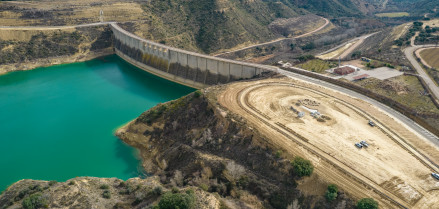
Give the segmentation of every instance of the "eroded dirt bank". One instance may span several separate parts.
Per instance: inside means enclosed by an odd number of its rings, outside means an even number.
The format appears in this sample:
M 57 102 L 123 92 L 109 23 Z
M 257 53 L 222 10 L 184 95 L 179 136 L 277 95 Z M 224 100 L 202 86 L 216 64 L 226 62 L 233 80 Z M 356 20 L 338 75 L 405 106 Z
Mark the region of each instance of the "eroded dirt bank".
M 59 29 L 39 29 L 32 28 L 26 29 L 0 28 L 0 75 L 12 71 L 27 70 L 59 64 L 87 61 L 102 56 L 113 54 L 112 43 L 112 34 L 111 29 L 107 26 L 90 26 L 92 27 Z

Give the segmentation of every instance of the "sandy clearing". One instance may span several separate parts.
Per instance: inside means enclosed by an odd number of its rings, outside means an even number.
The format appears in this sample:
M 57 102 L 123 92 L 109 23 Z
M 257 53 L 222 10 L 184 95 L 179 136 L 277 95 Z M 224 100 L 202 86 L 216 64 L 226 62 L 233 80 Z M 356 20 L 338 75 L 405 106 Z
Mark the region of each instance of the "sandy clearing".
M 251 91 L 245 89 L 267 81 L 258 81 L 254 82 L 245 82 L 234 84 L 218 97 L 221 104 L 234 112 L 244 116 L 275 144 L 296 155 L 300 155 L 312 160 L 316 168 L 316 173 L 325 181 L 329 183 L 336 183 L 346 191 L 358 198 L 369 196 L 380 200 L 381 205 L 385 208 L 395 208 L 391 204 L 366 187 L 358 184 L 353 178 L 337 169 L 329 163 L 283 136 L 271 128 L 267 127 L 267 122 L 254 117 L 241 107 L 236 101 L 240 91 L 245 90 L 250 105 L 269 118 L 268 124 L 278 122 L 283 124 L 309 139 L 309 144 L 325 151 L 331 156 L 334 161 L 339 161 L 354 173 L 366 181 L 370 180 L 372 185 L 381 191 L 411 208 L 424 208 L 428 206 L 434 209 L 434 203 L 437 199 L 437 190 L 431 190 L 431 186 L 428 182 L 431 178 L 427 167 L 393 141 L 377 128 L 372 128 L 367 125 L 367 121 L 355 111 L 340 103 L 333 96 L 347 100 L 371 114 L 379 113 L 373 117 L 379 117 L 379 122 L 385 123 L 388 128 L 398 127 L 390 135 L 396 134 L 412 145 L 415 140 L 419 146 L 414 146 L 418 149 L 425 148 L 422 153 L 431 158 L 438 153 L 438 149 L 429 144 L 427 140 L 420 140 L 418 136 L 375 108 L 362 102 L 336 92 L 329 91 L 321 87 L 305 84 L 312 89 L 330 93 L 331 97 L 325 96 L 305 90 L 284 86 L 263 87 L 255 88 Z M 321 124 L 308 116 L 310 118 L 296 119 L 289 108 L 293 102 L 304 97 L 318 101 L 321 105 L 321 111 L 334 119 L 326 124 Z M 370 140 L 371 148 L 359 150 L 352 144 L 363 137 Z M 273 79 L 272 81 L 278 82 L 282 79 Z
M 327 60 L 336 58 L 340 57 L 338 56 L 343 53 L 352 46 L 356 44 L 359 41 L 352 41 L 354 42 L 350 42 L 336 50 L 328 53 L 326 54 L 320 55 L 316 57 L 322 59 L 324 60 Z

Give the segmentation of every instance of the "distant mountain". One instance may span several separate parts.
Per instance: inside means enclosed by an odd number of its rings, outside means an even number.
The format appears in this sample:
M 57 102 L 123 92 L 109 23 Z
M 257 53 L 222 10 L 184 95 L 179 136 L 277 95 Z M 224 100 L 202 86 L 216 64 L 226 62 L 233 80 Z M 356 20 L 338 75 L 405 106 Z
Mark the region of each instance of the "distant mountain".
M 288 0 L 300 8 L 308 10 L 308 11 L 319 15 L 336 17 L 341 16 L 360 16 L 364 14 L 359 10 L 358 6 L 357 1 L 353 0 Z

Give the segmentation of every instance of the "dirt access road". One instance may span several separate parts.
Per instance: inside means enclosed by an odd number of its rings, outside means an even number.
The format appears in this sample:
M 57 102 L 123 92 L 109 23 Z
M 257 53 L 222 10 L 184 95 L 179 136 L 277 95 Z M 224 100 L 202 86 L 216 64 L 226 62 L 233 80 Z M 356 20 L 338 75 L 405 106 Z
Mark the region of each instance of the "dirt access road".
M 279 42 L 285 40 L 291 39 L 291 40 L 307 36 L 317 32 L 321 30 L 327 26 L 330 22 L 328 19 L 321 17 L 321 18 L 325 20 L 325 23 L 323 25 L 316 29 L 310 32 L 304 34 L 289 38 L 281 38 L 267 42 L 262 43 L 258 44 L 251 45 L 246 47 L 234 50 L 225 52 L 218 54 L 212 55 L 215 56 L 219 56 L 225 54 L 236 52 L 248 49 L 266 45 Z
M 378 33 L 379 32 L 374 32 L 376 33 L 367 34 L 360 37 L 355 38 L 346 42 L 327 51 L 321 53 L 316 56 L 327 60 L 333 59 L 337 59 L 339 56 L 340 58 L 341 59 L 345 59 L 350 54 L 368 38 Z M 347 47 L 348 48 L 344 49 L 343 48 L 347 46 Z
M 252 126 L 266 136 L 269 141 L 289 154 L 302 156 L 312 161 L 318 176 L 328 183 L 334 183 L 338 185 L 345 191 L 357 198 L 372 197 L 379 201 L 382 208 L 439 208 L 436 204 L 439 200 L 439 182 L 430 177 L 430 172 L 438 172 L 439 149 L 431 143 L 372 105 L 338 92 L 314 85 L 286 78 L 234 83 L 217 97 L 220 104 L 235 113 L 247 119 Z M 332 119 L 323 122 L 319 122 L 308 114 L 310 109 L 317 109 L 324 115 Z M 353 144 L 361 140 L 366 140 L 370 143 L 370 147 L 365 149 L 357 149 Z M 299 111 L 307 112 L 304 118 L 297 118 L 297 114 L 290 109 L 291 105 Z M 373 128 L 366 124 L 370 118 L 378 124 Z M 299 105 L 295 105 L 299 101 L 308 101 Z M 305 180 L 305 184 L 311 184 Z

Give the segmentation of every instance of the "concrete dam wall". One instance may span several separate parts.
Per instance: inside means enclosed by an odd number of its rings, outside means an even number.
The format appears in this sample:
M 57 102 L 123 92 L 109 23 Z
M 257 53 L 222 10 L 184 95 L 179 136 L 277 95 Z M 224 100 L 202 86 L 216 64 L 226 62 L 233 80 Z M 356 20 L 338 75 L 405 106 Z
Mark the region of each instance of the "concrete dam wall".
M 114 47 L 117 55 L 140 68 L 163 78 L 189 86 L 196 88 L 203 88 L 212 85 L 229 82 L 242 79 L 246 79 L 254 77 L 268 71 L 275 71 L 277 68 L 268 66 L 230 60 L 201 54 L 175 48 L 149 41 L 134 35 L 124 30 L 115 23 L 111 23 L 111 27 L 114 35 Z

